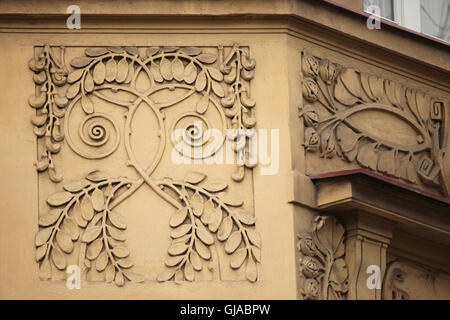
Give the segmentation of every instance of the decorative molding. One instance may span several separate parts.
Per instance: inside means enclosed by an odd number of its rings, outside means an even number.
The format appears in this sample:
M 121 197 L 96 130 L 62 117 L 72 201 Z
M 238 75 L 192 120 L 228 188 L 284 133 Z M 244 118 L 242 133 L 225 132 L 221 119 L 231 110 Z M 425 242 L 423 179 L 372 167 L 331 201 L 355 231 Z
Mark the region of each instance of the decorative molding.
M 388 300 L 409 300 L 409 294 L 398 286 L 399 283 L 403 283 L 405 279 L 406 273 L 402 268 L 398 267 L 396 263 L 390 263 L 387 268 L 386 274 L 383 283 L 383 289 L 382 287 L 383 295 L 383 299 Z
M 60 182 L 63 178 L 54 163 L 53 155 L 60 151 L 64 135 L 62 129 L 62 120 L 65 114 L 65 108 L 68 103 L 68 99 L 63 95 L 58 92 L 57 88 L 65 85 L 67 81 L 68 70 L 65 64 L 65 50 L 63 47 L 57 48 L 52 48 L 46 44 L 41 51 L 33 58 L 29 62 L 29 67 L 34 73 L 33 80 L 36 85 L 35 94 L 31 95 L 28 100 L 30 106 L 38 110 L 31 120 L 34 127 L 33 131 L 38 138 L 45 140 L 45 146 L 40 154 L 36 163 L 36 167 L 39 172 L 48 171 L 50 179 L 54 182 Z
M 257 263 L 261 262 L 261 238 L 255 227 L 255 215 L 244 210 L 241 196 L 229 191 L 228 183 L 217 179 L 207 179 L 206 174 L 196 171 L 188 173 L 180 180 L 169 177 L 157 178 L 152 175 L 162 158 L 167 138 L 164 110 L 195 95 L 200 96 L 192 110 L 179 114 L 170 127 L 173 132 L 182 119 L 189 117 L 208 125 L 206 111 L 210 108 L 217 111 L 223 125 L 222 132 L 227 129 L 237 129 L 226 136 L 232 142 L 235 151 L 248 156 L 247 130 L 257 125 L 252 110 L 256 104 L 250 95 L 250 81 L 254 78 L 255 61 L 249 57 L 249 50 L 236 44 L 230 48 L 219 46 L 215 54 L 196 47 L 126 47 L 86 48 L 84 56 L 72 59 L 70 73 L 65 64 L 65 49 L 46 45 L 36 48 L 37 53 L 28 65 L 34 73 L 36 92 L 29 100 L 30 105 L 37 110 L 32 119 L 39 149 L 44 148 L 36 164 L 39 173 L 48 170 L 51 182 L 63 181 L 63 175 L 56 167 L 53 156 L 59 152 L 64 140 L 78 156 L 90 160 L 105 158 L 114 153 L 122 141 L 125 146 L 127 165 L 135 169 L 139 178 L 111 177 L 103 170 L 94 169 L 81 179 L 63 183 L 64 190 L 52 194 L 46 199 L 51 211 L 38 217 L 40 229 L 36 236 L 36 259 L 40 266 L 40 279 L 52 278 L 52 267 L 64 271 L 67 266 L 66 256 L 74 251 L 74 246 L 79 246 L 78 264 L 85 269 L 93 268 L 104 273 L 104 280 L 122 287 L 126 280 L 141 282 L 145 280 L 144 276 L 133 272 L 130 252 L 125 243 L 126 220 L 114 208 L 136 192 L 145 183 L 162 198 L 173 206 L 175 210 L 169 221 L 172 241 L 165 264 L 167 268 L 156 278 L 160 281 L 194 281 L 196 272 L 202 270 L 204 262 L 211 262 L 211 247 L 223 242 L 224 250 L 230 257 L 230 268 L 239 269 L 246 261 L 246 278 L 252 282 L 258 280 Z M 133 118 L 140 106 L 146 106 L 153 112 L 160 130 L 158 150 L 151 163 L 144 167 L 137 159 L 130 142 Z M 122 130 L 112 115 L 98 111 L 93 96 L 124 110 L 125 126 Z M 188 124 L 184 141 L 191 146 L 206 139 L 194 122 Z M 184 90 L 182 96 L 174 96 L 171 101 L 160 102 L 151 95 L 164 90 L 173 91 L 177 89 Z M 245 168 L 252 169 L 256 164 L 249 164 L 247 158 L 231 176 L 237 182 L 244 180 Z M 78 137 L 71 135 L 71 119 L 75 109 L 84 116 L 78 123 Z M 117 92 L 126 93 L 130 99 L 126 100 L 116 96 Z
M 299 260 L 302 283 L 302 287 L 300 291 L 303 299 L 341 300 L 346 298 L 348 290 L 348 272 L 345 260 L 344 230 L 343 226 L 336 221 L 334 217 L 324 216 L 317 216 L 314 221 L 311 233 L 299 233 L 298 249 L 301 255 Z
M 383 280 L 382 289 L 383 299 L 388 300 L 448 300 L 450 294 L 449 289 L 450 278 L 448 272 L 444 272 L 431 268 L 428 264 L 422 264 L 429 261 L 413 261 L 391 255 L 391 260 L 387 265 L 387 270 Z
M 305 149 L 310 152 L 320 151 L 320 157 L 331 158 L 337 156 L 343 160 L 380 173 L 389 176 L 401 179 L 409 183 L 417 184 L 419 178 L 423 183 L 439 189 L 444 196 L 450 197 L 450 187 L 444 162 L 447 135 L 448 117 L 447 103 L 442 99 L 435 98 L 419 90 L 407 88 L 402 84 L 337 64 L 311 55 L 302 51 L 302 90 L 305 103 L 300 109 L 300 115 L 305 125 Z M 388 115 L 393 119 L 383 137 L 379 133 L 383 128 L 375 129 L 366 123 L 351 118 L 358 114 L 362 114 L 368 112 Z M 410 128 L 415 135 L 400 139 L 395 133 L 396 122 Z

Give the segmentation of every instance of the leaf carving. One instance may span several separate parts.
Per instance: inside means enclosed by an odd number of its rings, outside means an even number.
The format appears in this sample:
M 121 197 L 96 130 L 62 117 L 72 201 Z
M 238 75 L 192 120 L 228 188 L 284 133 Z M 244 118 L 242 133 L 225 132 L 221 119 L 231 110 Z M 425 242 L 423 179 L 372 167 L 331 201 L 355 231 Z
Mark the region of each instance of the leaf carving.
M 164 81 L 164 80 L 161 74 L 159 66 L 156 63 L 152 62 L 151 61 L 150 67 L 150 71 L 155 81 L 160 83 Z
M 206 75 L 204 71 L 201 71 L 198 75 L 195 83 L 195 87 L 196 91 L 200 92 L 204 90 L 206 86 L 207 82 L 207 80 Z
M 75 70 L 70 73 L 69 74 L 67 78 L 67 82 L 70 84 L 72 84 L 79 80 L 82 76 L 84 72 L 84 69 L 79 69 Z
M 90 221 L 93 217 L 94 213 L 94 209 L 91 198 L 89 195 L 86 195 L 81 201 L 81 206 L 82 216 L 85 220 Z
M 81 103 L 83 110 L 86 114 L 92 114 L 94 111 L 94 106 L 91 100 L 88 96 L 83 95 L 81 98 Z
M 38 261 L 42 260 L 45 256 L 47 249 L 47 245 L 43 245 L 39 247 L 36 250 L 36 261 Z
M 171 255 L 178 255 L 183 253 L 188 249 L 188 245 L 181 243 L 174 243 L 176 244 L 171 244 L 173 245 L 169 247 L 168 252 Z
M 247 256 L 247 248 L 241 248 L 232 254 L 230 262 L 230 266 L 234 269 L 236 269 L 240 268 L 244 261 Z
M 236 211 L 239 221 L 247 225 L 251 225 L 255 224 L 256 220 L 256 219 L 254 216 L 247 212 L 241 209 L 236 210 Z
M 35 240 L 35 244 L 36 246 L 40 246 L 47 242 L 52 232 L 52 228 L 43 228 L 45 229 L 41 229 L 36 235 Z
M 72 198 L 73 197 L 71 193 L 63 191 L 64 192 L 58 192 L 53 194 L 48 197 L 47 202 L 50 206 L 59 206 L 64 204 L 70 201 Z
M 66 260 L 63 254 L 59 248 L 58 247 L 54 247 L 51 254 L 51 257 L 54 264 L 59 270 L 64 270 L 66 266 Z
M 251 258 L 247 259 L 246 278 L 251 282 L 255 282 L 257 279 L 257 267 L 255 262 L 252 257 Z
M 88 72 L 87 71 L 84 84 L 84 88 L 86 92 L 92 92 L 94 88 L 94 81 L 91 74 Z
M 186 176 L 184 180 L 189 183 L 193 184 L 197 184 L 204 180 L 206 177 L 207 176 L 203 173 L 198 171 L 193 171 L 186 175 Z
M 92 197 L 91 197 L 93 209 L 98 212 L 102 211 L 104 208 L 105 202 L 104 204 L 104 199 L 103 192 L 97 188 L 95 188 L 92 194 Z
M 172 61 L 172 73 L 175 80 L 179 81 L 183 81 L 184 77 L 184 66 L 181 60 L 177 57 Z
M 197 76 L 197 69 L 193 62 L 190 62 L 185 68 L 183 77 L 185 82 L 189 84 L 191 84 L 196 80 Z
M 202 114 L 204 114 L 208 108 L 209 102 L 209 96 L 208 94 L 204 94 L 199 100 L 196 106 L 196 109 L 197 113 Z
M 76 241 L 79 237 L 79 233 L 78 228 L 75 222 L 72 218 L 68 217 L 66 218 L 65 218 L 62 224 L 63 229 L 65 230 L 70 234 L 72 241 Z
M 259 233 L 256 231 L 251 229 L 247 229 L 246 231 L 249 239 L 252 244 L 258 247 L 262 246 L 261 245 L 261 239 Z
M 105 80 L 109 82 L 111 82 L 115 80 L 117 75 L 117 64 L 114 59 L 115 58 L 110 58 L 106 63 L 106 71 Z
M 62 251 L 63 251 L 66 253 L 71 253 L 73 249 L 73 246 L 72 239 L 69 233 L 64 230 L 59 230 L 56 234 L 56 240 L 58 244 Z
M 242 236 L 240 232 L 238 231 L 234 231 L 230 236 L 227 241 L 225 245 L 225 251 L 228 253 L 233 253 L 238 247 L 241 243 L 242 239 Z
M 221 98 L 225 96 L 225 93 L 223 87 L 222 88 L 221 84 L 216 81 L 212 81 L 212 89 L 215 94 L 219 97 Z
M 170 269 L 169 270 L 165 270 L 157 276 L 157 281 L 162 282 L 170 280 L 174 276 L 175 272 Z
M 97 239 L 88 245 L 87 249 L 86 256 L 89 260 L 93 260 L 97 258 L 103 248 L 103 239 Z
M 177 227 L 181 224 L 183 223 L 187 216 L 188 212 L 188 208 L 187 207 L 183 207 L 179 209 L 172 215 L 169 223 L 171 227 Z
M 378 171 L 379 171 L 388 175 L 393 176 L 395 175 L 396 171 L 396 163 L 397 163 L 394 151 L 382 151 L 384 152 L 380 152 L 380 155 L 378 159 L 377 167 Z
M 124 246 L 116 246 L 112 251 L 112 252 L 115 256 L 119 258 L 123 258 L 127 257 L 130 253 L 129 249 Z
M 48 259 L 44 259 L 40 266 L 39 271 L 39 278 L 42 280 L 47 280 L 51 278 L 51 267 L 50 263 Z
M 178 227 L 171 232 L 171 237 L 174 238 L 179 238 L 183 236 L 188 232 L 190 231 L 192 227 L 191 226 L 190 224 L 185 224 Z
M 95 261 L 96 261 L 96 270 L 100 272 L 102 272 L 106 267 L 108 263 L 109 259 L 107 253 L 107 251 L 102 251 Z M 117 276 L 118 272 L 117 274 L 116 272 L 116 278 Z
M 238 194 L 231 192 L 223 192 L 219 194 L 219 196 L 223 202 L 231 206 L 240 206 L 243 204 L 243 200 L 242 199 Z
M 211 209 L 209 216 L 208 223 L 209 230 L 212 232 L 216 232 L 221 224 L 222 220 L 222 210 L 218 207 Z
M 195 216 L 199 217 L 202 215 L 204 207 L 204 201 L 202 196 L 197 192 L 192 196 L 191 203 L 193 212 Z
M 232 218 L 229 216 L 225 218 L 224 217 L 223 221 L 218 230 L 218 232 L 217 236 L 220 241 L 225 241 L 230 236 L 233 226 Z
M 207 68 L 208 72 L 213 79 L 219 82 L 223 81 L 224 78 L 222 73 L 217 69 L 212 67 L 209 67 Z
M 216 57 L 214 54 L 204 53 L 201 54 L 197 56 L 196 55 L 196 59 L 202 62 L 207 64 L 211 64 L 215 62 L 217 58 Z
M 105 281 L 108 283 L 112 283 L 110 282 L 114 281 L 115 275 L 115 269 L 113 265 L 111 264 L 109 264 L 106 269 L 105 272 Z
M 104 172 L 97 169 L 96 169 L 87 174 L 86 179 L 87 179 L 93 182 L 98 182 L 103 181 L 108 179 L 108 175 Z
M 82 241 L 87 243 L 91 242 L 99 236 L 101 231 L 101 226 L 99 226 L 91 225 L 90 227 L 89 225 L 82 237 Z
M 209 260 L 211 257 L 211 253 L 209 248 L 199 240 L 197 238 L 194 243 L 195 245 L 196 250 L 200 257 L 201 257 L 206 260 Z
M 160 71 L 162 76 L 165 80 L 170 81 L 173 79 L 172 66 L 171 61 L 164 57 L 161 59 L 160 66 Z
M 194 279 L 194 270 L 191 263 L 187 262 L 186 263 L 184 267 L 184 275 L 187 281 L 193 281 Z
M 117 72 L 116 81 L 117 83 L 121 83 L 124 82 L 127 77 L 129 68 L 128 65 L 128 63 L 125 57 L 119 61 L 119 62 L 117 66 Z
M 74 180 L 64 185 L 64 189 L 67 191 L 74 193 L 78 192 L 84 189 L 90 183 L 86 180 L 84 179 L 80 179 L 78 180 Z
M 198 254 L 194 251 L 193 250 L 190 254 L 190 261 L 195 271 L 201 271 L 202 269 L 202 262 Z
M 343 104 L 347 106 L 352 106 L 356 104 L 359 101 L 357 97 L 356 97 L 350 92 L 349 91 L 343 83 L 343 80 L 340 78 L 338 78 L 334 91 L 334 95 L 337 100 Z
M 187 55 L 192 56 L 200 55 L 199 54 L 201 53 L 201 49 L 196 47 L 184 47 L 179 50 Z
M 179 255 L 177 256 L 168 256 L 165 261 L 166 266 L 171 267 L 177 266 L 183 259 L 184 257 L 183 255 Z
M 43 227 L 46 227 L 51 225 L 55 223 L 58 219 L 59 218 L 62 211 L 58 209 L 53 209 L 48 213 L 44 214 L 39 217 L 39 225 Z
M 104 55 L 108 53 L 108 50 L 105 48 L 87 48 L 85 51 L 86 55 L 90 57 L 98 57 Z
M 369 168 L 372 170 L 376 170 L 377 166 L 377 161 L 378 157 L 376 149 L 376 143 L 367 143 L 360 146 L 356 160 L 360 165 L 364 167 Z
M 209 231 L 204 228 L 198 228 L 196 231 L 196 233 L 199 239 L 205 243 L 207 245 L 212 245 L 214 242 L 214 240 L 212 236 L 209 232 Z
M 76 57 L 78 58 L 74 58 L 70 63 L 74 68 L 82 68 L 88 65 L 93 59 L 88 57 Z
M 111 211 L 108 215 L 109 218 L 112 224 L 113 225 L 118 228 L 121 229 L 125 229 L 126 227 L 126 225 L 124 217 L 115 211 Z
M 211 181 L 207 181 L 205 185 L 202 187 L 206 190 L 210 192 L 217 192 L 222 191 L 228 187 L 228 186 L 224 181 L 220 180 L 209 180 Z

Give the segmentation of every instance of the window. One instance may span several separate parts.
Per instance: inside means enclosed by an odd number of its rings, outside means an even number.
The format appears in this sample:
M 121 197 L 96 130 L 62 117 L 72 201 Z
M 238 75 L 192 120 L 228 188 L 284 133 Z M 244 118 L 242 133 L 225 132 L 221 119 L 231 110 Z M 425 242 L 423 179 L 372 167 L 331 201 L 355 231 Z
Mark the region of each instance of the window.
M 450 42 L 450 0 L 368 0 L 364 0 L 364 10 L 367 11 L 370 5 L 374 5 L 379 7 L 381 17 L 392 21 L 402 26 L 410 29 L 419 32 Z
M 374 5 L 379 7 L 380 9 L 380 16 L 384 18 L 393 21 L 395 21 L 394 17 L 393 0 L 364 0 L 364 9 L 367 10 L 370 5 Z

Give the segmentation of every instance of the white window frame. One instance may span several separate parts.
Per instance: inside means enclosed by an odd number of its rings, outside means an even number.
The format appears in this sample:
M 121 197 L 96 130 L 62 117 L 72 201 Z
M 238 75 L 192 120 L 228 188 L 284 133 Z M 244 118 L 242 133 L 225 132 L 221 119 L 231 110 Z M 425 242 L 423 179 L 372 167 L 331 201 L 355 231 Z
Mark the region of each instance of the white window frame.
M 393 6 L 393 20 L 385 17 L 380 18 L 390 21 L 410 30 L 417 32 L 430 37 L 435 38 L 441 41 L 449 42 L 433 35 L 428 34 L 422 31 L 421 20 L 421 0 L 392 0 Z
M 413 30 L 417 32 L 421 32 L 421 15 L 420 0 L 393 0 L 393 4 L 394 16 L 395 22 L 404 27 Z

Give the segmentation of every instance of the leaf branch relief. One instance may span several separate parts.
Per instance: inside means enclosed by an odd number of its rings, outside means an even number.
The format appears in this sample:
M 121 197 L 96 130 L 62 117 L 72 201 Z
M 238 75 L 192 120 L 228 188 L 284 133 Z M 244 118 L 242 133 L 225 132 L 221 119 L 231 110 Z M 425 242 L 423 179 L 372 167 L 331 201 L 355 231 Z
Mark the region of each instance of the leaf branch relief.
M 360 166 L 416 185 L 419 179 L 423 183 L 436 188 L 446 197 L 450 197 L 450 188 L 444 158 L 446 143 L 448 114 L 446 101 L 432 97 L 423 91 L 408 88 L 399 83 L 333 63 L 326 59 L 320 59 L 303 51 L 302 56 L 302 89 L 304 104 L 299 111 L 305 125 L 305 149 L 310 152 L 320 152 L 320 157 L 328 158 L 338 157 L 350 163 L 356 163 Z M 364 123 L 353 120 L 351 116 L 367 112 L 385 113 L 410 127 L 415 133 L 413 144 L 396 140 L 395 136 L 384 138 L 378 135 Z
M 227 191 L 228 184 L 217 179 L 206 179 L 206 175 L 200 172 L 191 172 L 181 182 L 170 178 L 158 179 L 151 176 L 162 158 L 166 136 L 163 109 L 170 107 L 196 93 L 201 95 L 192 112 L 201 118 L 211 106 L 223 106 L 230 128 L 242 130 L 254 127 L 256 123 L 251 111 L 256 103 L 250 96 L 250 81 L 254 75 L 255 61 L 249 57 L 248 50 L 236 45 L 227 51 L 221 46 L 218 50 L 218 56 L 195 47 L 153 47 L 145 48 L 128 47 L 87 48 L 84 56 L 75 58 L 69 63 L 73 70 L 69 72 L 64 62 L 65 49 L 45 45 L 28 65 L 35 72 L 36 94 L 29 99 L 29 104 L 38 110 L 32 121 L 38 138 L 45 136 L 44 150 L 36 165 L 39 172 L 49 169 L 50 180 L 56 183 L 64 179 L 57 169 L 52 156 L 59 152 L 64 140 L 78 156 L 92 160 L 104 158 L 115 152 L 120 141 L 124 141 L 129 165 L 135 168 L 139 176 L 136 180 L 125 177 L 110 178 L 105 172 L 95 169 L 80 180 L 64 183 L 64 190 L 50 195 L 47 200 L 50 211 L 39 216 L 40 229 L 36 236 L 36 258 L 40 266 L 40 279 L 52 278 L 52 269 L 65 270 L 75 245 L 79 246 L 78 264 L 87 271 L 93 269 L 103 274 L 105 281 L 121 286 L 127 281 L 143 282 L 145 275 L 133 272 L 130 251 L 126 245 L 126 219 L 118 213 L 115 207 L 130 196 L 144 184 L 148 184 L 162 199 L 170 203 L 176 209 L 170 220 L 172 243 L 168 250 L 169 255 L 165 262 L 167 269 L 158 276 L 158 280 L 193 281 L 206 262 L 211 270 L 214 264 L 211 246 L 222 244 L 230 259 L 230 268 L 239 269 L 245 264 L 247 279 L 252 282 L 257 280 L 257 265 L 261 260 L 261 238 L 255 227 L 255 217 L 242 208 L 243 202 L 237 194 Z M 154 112 L 160 127 L 160 139 L 158 151 L 152 163 L 145 168 L 139 164 L 130 145 L 131 123 L 136 110 L 142 101 Z M 112 116 L 97 111 L 92 96 L 126 109 L 124 139 L 120 139 L 121 130 Z M 84 144 L 98 149 L 98 153 L 88 153 L 74 143 L 68 129 L 70 116 L 74 108 L 80 108 L 85 116 L 80 125 L 79 137 Z M 187 93 L 169 102 L 157 103 L 149 98 L 152 94 L 161 90 L 173 90 L 177 88 L 188 89 Z M 105 94 L 105 90 L 114 92 L 123 91 L 134 95 L 136 100 L 124 101 Z M 245 167 L 252 169 L 255 165 L 246 163 L 231 176 L 237 182 L 244 180 Z M 245 148 L 239 135 L 227 138 L 234 141 L 236 153 Z M 144 74 L 149 84 L 143 85 L 138 78 Z M 60 57 L 54 55 L 59 48 Z M 59 93 L 66 89 L 64 97 Z
M 50 179 L 54 182 L 60 182 L 63 178 L 55 164 L 53 155 L 59 153 L 64 136 L 62 129 L 62 123 L 61 119 L 65 114 L 65 108 L 68 103 L 68 99 L 63 95 L 59 93 L 58 87 L 64 86 L 67 80 L 68 69 L 66 68 L 64 59 L 65 51 L 64 47 L 59 48 L 59 55 L 55 52 L 56 48 L 52 48 L 46 44 L 41 51 L 33 58 L 29 62 L 28 66 L 34 72 L 33 79 L 36 86 L 34 94 L 29 97 L 28 102 L 31 107 L 36 109 L 36 114 L 32 116 L 31 121 L 34 127 L 33 131 L 38 138 L 42 138 L 45 142 L 43 150 L 41 150 L 36 163 L 36 167 L 39 172 L 48 171 Z
M 297 236 L 299 240 L 297 246 L 301 256 L 299 260 L 302 283 L 301 294 L 304 299 L 338 300 L 345 299 L 348 291 L 348 270 L 344 258 L 345 253 L 344 240 L 344 229 L 333 217 L 323 216 L 318 216 L 314 221 L 311 233 L 301 233 Z
M 225 190 L 229 185 L 218 180 L 213 180 L 202 183 L 206 177 L 202 172 L 192 172 L 181 182 L 172 181 L 169 177 L 157 184 L 164 189 L 171 189 L 181 201 L 180 206 L 170 219 L 170 225 L 173 229 L 171 233 L 172 243 L 168 250 L 169 255 L 165 261 L 166 266 L 170 268 L 158 276 L 158 281 L 166 281 L 173 278 L 176 282 L 184 279 L 190 281 L 194 281 L 194 271 L 202 271 L 202 261 L 209 262 L 209 268 L 213 267 L 210 246 L 218 244 L 216 240 L 224 243 L 224 250 L 230 257 L 230 268 L 239 269 L 246 260 L 246 278 L 253 283 L 257 280 L 257 262 L 261 262 L 261 238 L 258 232 L 254 229 L 255 219 L 254 215 L 242 209 L 243 201 L 239 195 Z

